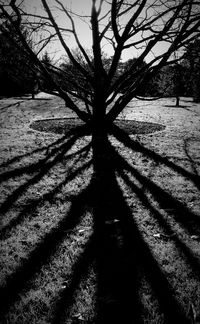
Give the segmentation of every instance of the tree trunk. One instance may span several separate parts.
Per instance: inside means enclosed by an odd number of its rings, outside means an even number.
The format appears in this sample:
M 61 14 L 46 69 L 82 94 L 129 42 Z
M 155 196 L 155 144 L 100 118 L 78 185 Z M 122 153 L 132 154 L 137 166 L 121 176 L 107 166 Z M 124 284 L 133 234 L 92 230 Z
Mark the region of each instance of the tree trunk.
M 176 98 L 176 107 L 180 107 L 180 97 L 178 95 Z
M 108 131 L 106 123 L 105 114 L 105 110 L 99 108 L 94 115 L 94 118 L 92 128 L 92 139 L 93 161 L 93 194 L 94 212 L 95 224 L 99 233 L 104 229 L 105 223 L 111 215 L 108 205 L 110 206 L 109 201 L 109 192 L 111 193 L 112 191 L 114 175 L 113 167 L 113 163 L 111 155 L 110 144 L 108 138 Z
M 99 225 L 105 223 L 105 212 L 104 208 L 105 200 L 105 186 L 104 188 L 106 176 L 108 172 L 109 167 L 108 163 L 107 158 L 108 157 L 106 153 L 108 145 L 108 137 L 106 131 L 102 125 L 93 125 L 92 136 L 93 161 L 93 176 L 94 192 L 95 196 L 94 201 L 94 211 L 96 222 Z

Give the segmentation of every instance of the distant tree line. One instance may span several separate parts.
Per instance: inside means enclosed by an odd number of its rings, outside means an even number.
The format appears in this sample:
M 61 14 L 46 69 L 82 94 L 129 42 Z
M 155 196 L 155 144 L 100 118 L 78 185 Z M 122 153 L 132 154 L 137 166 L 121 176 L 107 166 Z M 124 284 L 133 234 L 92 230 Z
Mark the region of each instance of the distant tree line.
M 171 97 L 173 96 L 177 98 L 177 105 L 180 96 L 186 96 L 193 97 L 194 102 L 200 102 L 200 39 L 197 39 L 185 49 L 185 54 L 183 59 L 172 65 L 166 65 L 158 73 L 155 78 L 151 76 L 138 92 L 138 96 L 159 97 Z M 18 49 L 13 43 L 13 37 L 12 30 L 10 30 L 12 37 L 10 38 L 0 32 L 0 77 L 1 83 L 0 92 L 0 96 L 9 96 L 32 93 L 32 97 L 39 89 L 47 92 L 52 90 L 51 85 L 47 80 L 43 80 L 39 72 L 37 74 L 35 69 L 31 68 L 32 64 L 27 57 L 23 47 L 18 39 Z M 72 92 L 77 93 L 79 97 L 83 89 L 91 86 L 77 68 L 68 60 L 63 60 L 61 64 L 55 67 L 46 51 L 41 57 L 41 61 L 53 76 L 59 82 L 63 89 L 67 89 Z M 116 74 L 116 78 L 129 69 L 132 64 L 138 59 L 133 58 L 119 64 Z M 78 50 L 74 50 L 74 55 L 79 62 L 83 65 L 86 70 L 90 68 L 84 60 L 81 54 Z M 124 82 L 119 90 L 122 93 L 128 90 L 132 83 L 131 77 Z M 103 61 L 105 70 L 109 70 L 110 66 L 112 62 L 112 58 L 104 54 Z M 25 29 L 24 32 L 25 36 L 31 44 L 31 37 Z M 146 64 L 143 60 L 139 68 L 145 67 Z M 16 36 L 14 35 L 16 41 Z M 78 79 L 78 88 L 77 86 Z
M 185 49 L 185 54 L 183 59 L 171 65 L 164 66 L 155 77 L 149 76 L 149 80 L 143 86 L 138 93 L 138 96 L 151 97 L 173 97 L 177 98 L 177 105 L 180 96 L 186 96 L 193 97 L 194 102 L 200 102 L 200 39 L 197 39 Z M 71 89 L 71 91 L 77 92 L 84 86 L 86 81 L 80 73 L 73 65 L 72 63 L 66 61 L 61 64 L 59 68 L 60 78 L 61 82 L 64 82 L 63 86 Z M 137 59 L 138 58 L 133 58 L 119 64 L 118 70 L 116 75 L 116 79 L 121 74 L 128 70 Z M 131 77 L 125 82 L 119 92 L 125 92 L 132 83 Z M 103 61 L 105 69 L 109 69 L 112 59 L 105 55 Z M 78 51 L 74 54 L 79 61 L 83 61 L 80 54 Z M 77 89 L 77 85 L 73 86 L 78 77 L 79 81 L 80 89 Z M 143 61 L 138 68 L 145 67 L 146 63 Z
M 0 81 L 1 79 L 0 95 L 17 95 L 25 93 L 30 92 L 33 87 L 34 74 L 31 69 L 31 65 L 30 60 L 27 59 L 27 56 L 23 49 L 19 38 L 13 30 L 11 26 L 7 26 L 9 31 L 9 35 L 2 32 L 0 34 Z M 24 28 L 23 32 L 24 36 L 28 39 L 28 32 Z M 18 46 L 17 49 L 14 45 L 13 40 L 17 42 Z
M 172 65 L 166 66 L 162 68 L 155 78 L 152 78 L 149 82 L 145 91 L 145 95 L 154 96 L 172 96 L 176 97 L 185 96 L 193 97 L 194 102 L 200 102 L 200 39 L 196 39 L 193 43 L 188 45 L 185 51 L 185 55 L 181 61 Z

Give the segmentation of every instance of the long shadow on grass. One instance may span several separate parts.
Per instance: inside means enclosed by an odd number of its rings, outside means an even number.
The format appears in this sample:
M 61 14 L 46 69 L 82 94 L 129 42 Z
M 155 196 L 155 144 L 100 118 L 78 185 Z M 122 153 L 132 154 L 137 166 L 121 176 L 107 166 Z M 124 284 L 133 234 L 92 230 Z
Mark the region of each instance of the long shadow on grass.
M 93 265 L 96 275 L 96 314 L 90 323 L 127 323 L 131 322 L 138 323 L 144 322 L 143 314 L 144 312 L 141 293 L 141 285 L 143 278 L 147 280 L 159 304 L 159 308 L 163 315 L 166 323 L 187 323 L 187 319 L 181 306 L 175 297 L 174 291 L 139 229 L 133 213 L 124 196 L 123 186 L 118 183 L 119 178 L 149 211 L 154 219 L 158 222 L 161 229 L 166 235 L 173 235 L 173 239 L 178 249 L 183 252 L 187 260 L 199 276 L 199 263 L 188 247 L 180 239 L 173 229 L 163 216 L 159 209 L 168 207 L 170 216 L 190 233 L 194 233 L 199 222 L 197 215 L 193 213 L 182 203 L 168 193 L 157 184 L 143 175 L 119 154 L 106 136 L 99 147 L 93 145 L 93 158 L 94 174 L 88 186 L 78 193 L 70 198 L 71 202 L 71 208 L 65 217 L 40 241 L 35 249 L 17 270 L 7 280 L 5 286 L 1 288 L 0 293 L 3 301 L 1 305 L 3 314 L 7 313 L 23 289 L 27 289 L 28 283 L 40 269 L 44 265 L 49 263 L 56 253 L 58 247 L 66 238 L 67 233 L 75 228 L 80 222 L 89 207 L 93 216 L 93 232 L 83 252 L 74 264 L 70 282 L 57 298 L 52 323 L 57 324 L 69 319 L 72 314 L 72 307 L 75 301 L 76 293 L 82 280 L 88 275 L 89 267 Z M 159 164 L 167 166 L 191 181 L 199 188 L 199 183 L 194 175 L 131 139 L 130 137 L 117 127 L 113 127 L 113 134 L 117 139 L 134 152 L 139 152 Z M 24 191 L 38 181 L 57 163 L 65 158 L 65 153 L 74 145 L 76 138 L 72 137 L 60 148 L 48 159 L 44 159 L 38 173 L 20 188 Z M 64 181 L 58 185 L 45 196 L 45 200 L 52 199 L 62 186 L 90 165 L 88 164 L 83 165 L 71 171 Z M 38 199 L 24 207 L 22 214 L 42 202 Z M 159 206 L 157 209 L 142 188 L 145 187 Z M 11 201 L 15 201 L 20 197 L 19 188 L 18 191 L 11 195 Z M 7 200 L 2 207 L 4 212 L 9 209 Z M 14 224 L 10 224 L 9 230 L 18 223 L 20 219 Z M 23 168 L 21 174 L 28 170 Z
M 3 216 L 14 204 L 19 198 L 21 196 L 28 190 L 28 188 L 39 182 L 54 166 L 62 161 L 66 161 L 70 157 L 70 158 L 73 156 L 66 157 L 65 156 L 70 149 L 71 149 L 78 139 L 82 137 L 86 131 L 84 125 L 77 130 L 75 134 L 72 133 L 68 140 L 60 143 L 58 140 L 57 145 L 49 150 L 49 146 L 46 156 L 42 158 L 38 161 L 25 166 L 15 168 L 9 171 L 5 172 L 1 174 L 1 181 L 4 181 L 8 179 L 17 177 L 22 176 L 27 174 L 33 176 L 29 180 L 25 182 L 12 192 L 2 204 L 0 207 L 0 212 Z
M 13 164 L 20 161 L 21 163 L 22 161 L 22 159 L 30 157 L 33 158 L 34 155 L 38 153 L 42 153 L 42 152 L 46 155 L 47 155 L 53 150 L 56 148 L 58 149 L 60 144 L 61 146 L 69 137 L 69 136 L 74 134 L 74 130 L 71 130 L 73 131 L 67 133 L 67 136 L 65 135 L 60 138 L 54 142 L 31 151 L 27 153 L 16 156 L 0 164 L 0 168 L 6 167 L 10 167 Z M 11 173 L 10 171 L 3 173 L 0 174 L 1 176 L 1 182 L 6 179 L 13 176 L 14 173 L 14 176 L 17 172 L 16 167 Z M 26 171 L 22 168 L 17 168 L 19 170 Z
M 87 187 L 78 194 L 72 194 L 67 197 L 70 202 L 71 200 L 71 207 L 66 217 L 62 218 L 58 224 L 40 241 L 38 245 L 29 256 L 17 269 L 14 273 L 7 277 L 6 282 L 0 289 L 1 307 L 0 315 L 6 314 L 9 308 L 18 297 L 19 293 L 26 287 L 27 283 L 44 264 L 48 263 L 60 243 L 65 239 L 71 229 L 72 231 L 79 222 L 84 213 L 86 197 L 88 188 Z M 62 162 L 66 163 L 71 157 L 76 158 L 75 163 L 87 157 L 90 148 L 90 144 L 86 145 L 82 148 L 65 156 L 65 155 L 79 138 L 85 134 L 85 128 L 80 128 L 77 132 L 60 146 L 53 148 L 54 152 L 49 155 L 41 161 L 35 165 L 33 163 L 27 167 L 18 168 L 12 171 L 13 176 L 18 176 L 20 171 L 20 175 L 25 175 L 26 172 L 34 169 L 37 173 L 33 177 L 15 190 L 4 202 L 1 207 L 1 211 L 5 213 L 9 210 L 21 195 L 31 186 L 36 183 L 45 176 L 56 163 Z M 28 214 L 29 218 L 34 215 L 34 213 L 37 208 L 42 202 L 53 201 L 57 193 L 59 193 L 64 185 L 65 185 L 75 177 L 90 167 L 92 161 L 88 160 L 88 161 L 80 165 L 68 168 L 68 173 L 66 173 L 65 179 L 48 192 L 43 195 L 39 198 L 34 199 L 22 206 L 21 211 L 18 216 L 10 221 L 2 230 L 1 234 L 4 239 L 10 234 L 10 230 L 20 224 Z
M 91 320 L 91 323 L 127 323 L 132 322 L 141 324 L 144 320 L 142 314 L 144 310 L 141 301 L 140 289 L 143 276 L 147 279 L 159 303 L 160 309 L 164 315 L 165 323 L 187 323 L 187 319 L 180 305 L 175 298 L 173 288 L 168 281 L 148 245 L 145 241 L 134 219 L 134 215 L 126 202 L 116 178 L 116 172 L 142 203 L 150 212 L 166 235 L 173 235 L 173 239 L 179 251 L 183 252 L 187 260 L 199 276 L 200 267 L 198 260 L 176 234 L 173 229 L 163 217 L 159 210 L 155 208 L 143 190 L 130 179 L 128 173 L 131 173 L 142 186 L 146 186 L 160 206 L 166 206 L 166 201 L 171 212 L 178 222 L 188 230 L 194 231 L 194 228 L 190 229 L 188 218 L 193 218 L 196 223 L 198 218 L 181 203 L 150 180 L 146 178 L 135 169 L 124 159 L 120 155 L 109 142 L 105 141 L 99 159 L 99 174 L 95 174 L 91 182 L 88 200 L 93 210 L 94 224 L 93 242 L 80 257 L 74 266 L 71 282 L 61 294 L 56 307 L 53 324 L 65 322 L 72 314 L 72 309 L 76 292 L 82 279 L 87 276 L 87 272 L 92 259 L 96 273 L 97 288 L 96 295 L 96 318 Z M 129 137 L 115 127 L 114 131 L 117 137 L 125 143 L 124 138 L 129 139 L 128 143 L 129 147 L 132 142 Z M 160 162 L 161 157 L 149 152 L 156 162 Z M 185 217 L 181 217 L 184 211 Z M 142 153 L 142 146 L 139 146 Z M 147 153 L 146 148 L 143 153 Z
M 47 168 L 50 169 L 54 164 L 52 161 L 52 166 L 49 162 L 53 158 L 55 159 L 55 163 L 61 160 L 63 156 L 67 153 L 77 140 L 85 135 L 87 135 L 88 131 L 84 125 L 70 131 L 64 136 L 63 136 L 54 142 L 48 145 L 32 151 L 23 155 L 15 157 L 1 164 L 0 167 L 8 167 L 14 163 L 22 160 L 22 158 L 33 157 L 34 154 L 44 152 L 45 156 L 41 158 L 35 162 L 35 161 L 24 166 L 15 167 L 11 170 L 4 172 L 0 173 L 0 183 L 8 179 L 20 176 L 24 174 L 31 174 L 38 171 L 42 168 L 47 164 Z M 63 154 L 57 157 L 55 157 L 59 154 Z

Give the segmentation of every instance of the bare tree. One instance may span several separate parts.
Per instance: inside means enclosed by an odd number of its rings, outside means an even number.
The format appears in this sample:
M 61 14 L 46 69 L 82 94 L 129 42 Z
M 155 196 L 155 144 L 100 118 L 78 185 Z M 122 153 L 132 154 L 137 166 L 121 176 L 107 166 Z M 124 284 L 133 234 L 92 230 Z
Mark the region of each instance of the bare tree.
M 116 128 L 113 123 L 130 101 L 140 93 L 141 88 L 165 66 L 178 63 L 184 54 L 184 47 L 200 35 L 200 0 L 80 0 L 79 3 L 91 3 L 90 12 L 83 15 L 71 9 L 69 0 L 38 0 L 43 7 L 43 11 L 35 12 L 30 9 L 28 0 L 0 0 L 0 30 L 18 48 L 19 42 L 15 41 L 14 33 L 20 41 L 20 48 L 32 63 L 30 67 L 48 85 L 45 90 L 63 99 L 66 105 L 83 121 L 92 134 L 93 166 L 93 173 L 88 185 L 75 196 L 70 188 L 71 207 L 66 217 L 62 214 L 55 226 L 50 226 L 50 231 L 45 233 L 36 247 L 31 250 L 28 260 L 21 261 L 21 255 L 15 272 L 6 278 L 6 286 L 1 287 L 1 294 L 7 309 L 27 282 L 31 283 L 34 275 L 58 250 L 59 244 L 65 240 L 66 233 L 77 228 L 78 223 L 91 207 L 93 219 L 93 232 L 81 258 L 76 253 L 76 262 L 69 270 L 75 273 L 69 281 L 69 288 L 59 293 L 56 287 L 55 295 L 58 300 L 53 323 L 63 323 L 66 308 L 66 313 L 71 312 L 74 295 L 82 284 L 81 279 L 90 272 L 90 265 L 95 257 L 95 266 L 98 270 L 95 279 L 95 294 L 99 300 L 99 312 L 104 313 L 96 323 L 129 323 L 131 318 L 136 323 L 142 323 L 140 316 L 141 306 L 139 299 L 143 289 L 150 289 L 154 294 L 152 300 L 156 297 L 166 318 L 160 312 L 160 320 L 169 323 L 188 323 L 175 298 L 179 293 L 173 295 L 172 288 L 153 256 L 152 248 L 148 246 L 139 222 L 132 217 L 132 212 L 124 198 L 122 186 L 118 186 L 118 178 L 133 193 L 156 220 L 156 226 L 162 226 L 164 231 L 172 233 L 175 220 L 180 221 L 177 228 L 184 227 L 190 235 L 193 222 L 196 234 L 197 215 L 191 212 L 178 198 L 174 198 L 158 184 L 141 172 L 119 154 L 108 140 L 108 133 L 113 133 L 117 139 L 124 139 L 123 144 L 132 150 L 142 153 L 157 165 L 161 163 L 191 181 L 199 187 L 198 176 L 153 151 L 130 139 Z M 3 211 L 11 204 L 17 207 L 22 200 L 22 206 L 18 217 L 10 217 L 11 221 L 6 227 L 10 230 L 13 224 L 18 225 L 31 210 L 36 211 L 45 200 L 49 203 L 59 192 L 72 179 L 89 165 L 91 161 L 76 169 L 69 167 L 67 176 L 51 185 L 52 189 L 43 191 L 38 199 L 28 198 L 27 203 L 25 197 L 14 205 L 20 194 L 39 181 L 62 159 L 67 165 L 72 153 L 67 154 L 82 133 L 77 131 L 77 135 L 69 137 L 68 143 L 62 138 L 47 147 L 47 157 L 39 159 L 37 163 L 13 170 L 5 173 L 3 177 L 23 175 L 30 171 L 34 176 L 11 193 L 1 207 Z M 59 41 L 63 48 L 70 64 L 70 72 L 51 62 L 42 62 L 42 54 L 47 50 L 50 43 Z M 88 52 L 78 34 L 77 24 L 78 19 L 88 24 L 92 42 L 91 48 Z M 174 243 L 186 255 L 191 271 L 193 263 L 197 264 L 195 256 L 176 234 Z M 110 229 L 105 230 L 105 222 L 117 218 L 115 233 L 122 233 L 123 249 L 121 245 L 121 238 L 112 244 L 112 233 Z M 137 58 L 130 61 L 125 69 L 121 63 L 125 51 L 132 51 Z M 174 218 L 169 223 L 166 215 L 159 214 L 157 205 L 167 214 L 166 204 L 171 206 L 170 213 Z M 79 50 L 78 57 L 69 46 L 68 36 L 73 37 Z M 22 33 L 22 25 L 33 35 L 31 45 Z M 110 46 L 112 54 L 109 60 L 105 60 L 105 46 Z M 68 77 L 76 70 L 77 78 L 71 78 L 73 86 L 68 86 Z M 87 145 L 76 158 L 87 156 L 89 146 Z M 59 21 L 59 14 L 66 19 L 64 24 Z M 13 34 L 8 31 L 7 24 L 12 26 Z M 34 150 L 34 160 L 40 151 Z M 119 250 L 120 258 L 115 257 Z M 64 273 L 64 269 L 61 273 L 61 281 Z M 78 160 L 71 158 L 73 163 Z M 68 199 L 66 194 L 63 199 Z
M 132 1 L 124 0 L 91 0 L 91 10 L 88 14 L 82 15 L 72 11 L 67 5 L 68 1 L 56 0 L 50 2 L 46 0 L 40 0 L 44 12 L 39 14 L 30 11 L 26 1 L 10 0 L 12 1 L 0 1 L 1 31 L 15 42 L 3 23 L 5 20 L 11 24 L 23 45 L 24 52 L 32 62 L 32 68 L 51 84 L 49 91 L 63 99 L 68 107 L 73 111 L 86 123 L 91 127 L 94 141 L 95 143 L 95 138 L 101 138 L 110 128 L 113 122 L 126 106 L 137 94 L 151 76 L 155 76 L 163 66 L 178 62 L 184 53 L 183 48 L 200 34 L 200 2 L 193 0 L 136 0 Z M 41 53 L 45 50 L 49 43 L 54 41 L 59 41 L 63 48 L 71 65 L 75 68 L 82 80 L 81 84 L 75 77 L 72 82 L 77 91 L 72 91 L 70 87 L 63 86 L 65 82 L 57 82 L 54 76 L 61 73 L 63 81 L 68 74 L 58 67 L 52 65 L 47 68 L 40 60 Z M 85 50 L 84 45 L 79 38 L 76 26 L 77 19 L 83 20 L 88 24 L 92 40 L 92 48 L 90 54 Z M 131 67 L 119 73 L 123 52 L 129 50 L 137 51 L 137 59 L 132 60 Z M 21 31 L 22 24 L 37 38 L 37 47 L 30 46 Z M 68 45 L 66 35 L 73 36 L 80 53 L 81 59 L 77 58 L 73 51 Z M 104 65 L 103 52 L 105 44 L 111 46 L 113 54 L 108 64 Z M 58 20 L 59 13 L 65 16 L 65 27 L 61 26 Z M 77 98 L 85 104 L 79 107 Z M 159 46 L 165 48 L 163 52 L 158 51 Z M 179 53 L 178 57 L 173 56 L 174 52 Z M 54 3 L 54 9 L 50 4 Z

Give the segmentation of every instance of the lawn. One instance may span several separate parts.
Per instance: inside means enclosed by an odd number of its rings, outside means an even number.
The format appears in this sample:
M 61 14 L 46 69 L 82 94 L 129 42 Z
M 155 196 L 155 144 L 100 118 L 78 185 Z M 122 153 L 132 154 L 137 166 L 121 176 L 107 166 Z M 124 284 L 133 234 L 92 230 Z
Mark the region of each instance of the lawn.
M 0 295 L 1 299 L 0 323 L 35 323 L 39 324 L 60 323 L 183 323 L 191 320 L 191 309 L 196 310 L 200 309 L 200 147 L 200 104 L 194 104 L 190 98 L 181 98 L 180 107 L 176 108 L 174 98 L 166 98 L 153 101 L 132 100 L 116 123 L 122 130 L 109 136 L 111 157 L 113 162 L 109 179 L 105 179 L 104 191 L 98 199 L 102 200 L 102 210 L 106 210 L 105 226 L 102 237 L 96 239 L 96 225 L 99 221 L 94 218 L 94 192 L 98 193 L 98 189 L 91 186 L 93 175 L 91 137 L 75 130 L 81 124 L 59 98 L 39 93 L 34 101 L 30 97 L 10 98 L 1 98 L 0 103 L 0 140 L 1 148 L 0 159 L 1 207 Z

